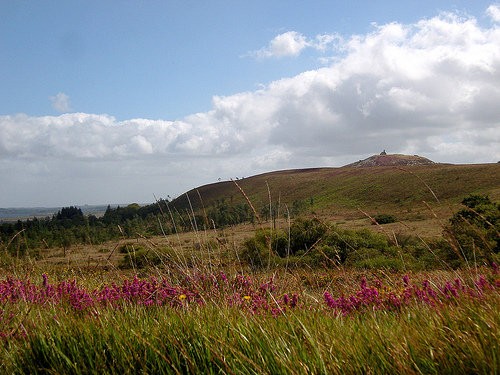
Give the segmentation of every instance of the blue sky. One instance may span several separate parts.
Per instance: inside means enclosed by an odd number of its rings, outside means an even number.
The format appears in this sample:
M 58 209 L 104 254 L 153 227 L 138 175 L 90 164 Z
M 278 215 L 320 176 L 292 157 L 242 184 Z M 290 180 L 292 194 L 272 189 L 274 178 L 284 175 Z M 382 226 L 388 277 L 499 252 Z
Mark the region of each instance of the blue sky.
M 258 61 L 245 56 L 250 51 L 260 49 L 279 33 L 294 30 L 308 36 L 338 33 L 347 37 L 353 34 L 363 34 L 372 30 L 371 22 L 383 24 L 395 21 L 409 23 L 447 11 L 456 10 L 473 14 L 481 21 L 489 2 L 477 1 L 289 1 L 162 1 L 2 1 L 0 7 L 2 18 L 0 29 L 2 51 L 1 68 L 0 114 L 25 113 L 38 116 L 59 113 L 52 106 L 48 98 L 62 92 L 69 96 L 72 110 L 78 112 L 108 114 L 122 120 L 138 117 L 175 120 L 190 114 L 210 110 L 212 95 L 225 95 L 256 89 L 258 85 L 322 66 L 315 55 L 308 54 L 292 59 L 269 59 Z
M 499 157 L 500 114 L 498 110 L 500 66 L 500 5 L 490 1 L 455 1 L 23 1 L 0 1 L 0 173 L 6 177 L 0 187 L 0 207 L 107 203 L 150 202 L 154 196 L 174 196 L 201 184 L 273 170 L 314 166 L 340 166 L 388 148 L 388 152 L 417 153 L 441 162 L 496 162 Z

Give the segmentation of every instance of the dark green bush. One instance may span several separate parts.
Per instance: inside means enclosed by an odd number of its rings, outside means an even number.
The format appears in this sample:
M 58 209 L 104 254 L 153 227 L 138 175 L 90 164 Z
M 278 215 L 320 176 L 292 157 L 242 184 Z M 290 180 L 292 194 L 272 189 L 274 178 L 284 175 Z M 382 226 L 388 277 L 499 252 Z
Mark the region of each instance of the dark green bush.
M 476 261 L 490 263 L 494 261 L 495 255 L 500 253 L 500 204 L 493 202 L 486 196 L 474 195 L 470 195 L 461 202 L 465 207 L 453 215 L 445 229 L 444 234 L 453 250 L 457 260 L 461 259 L 470 262 Z
M 258 230 L 252 238 L 245 241 L 241 255 L 241 259 L 254 267 L 261 267 L 269 264 L 270 259 L 272 266 L 283 263 L 280 259 L 287 258 L 286 264 L 297 264 L 306 263 L 311 266 L 326 266 L 330 267 L 336 264 L 344 264 L 351 257 L 350 264 L 354 265 L 358 261 L 366 261 L 367 256 L 381 256 L 391 259 L 397 257 L 397 252 L 388 242 L 385 236 L 366 230 L 344 230 L 335 227 L 329 228 L 323 223 L 316 219 L 299 219 L 291 225 L 289 234 L 283 231 Z M 364 257 L 356 258 L 357 251 L 367 252 Z M 395 267 L 393 262 L 390 267 Z
M 388 214 L 379 214 L 374 217 L 375 221 L 379 224 L 384 224 L 393 223 L 397 221 L 396 217 L 392 215 Z M 374 222 L 373 224 L 375 224 Z
M 134 246 L 133 250 L 126 253 L 124 257 L 120 263 L 120 268 L 125 269 L 132 269 L 130 268 L 140 269 L 148 267 L 153 267 L 158 266 L 162 264 L 168 263 L 172 257 L 170 248 L 162 249 L 145 249 L 140 246 Z
M 307 251 L 325 235 L 328 229 L 326 225 L 316 218 L 310 220 L 299 218 L 290 226 L 290 251 L 292 255 L 301 250 Z
M 254 268 L 258 268 L 270 265 L 269 262 L 276 263 L 276 259 L 277 254 L 286 254 L 288 242 L 283 232 L 272 232 L 269 230 L 257 230 L 254 236 L 243 243 L 243 250 L 240 256 L 241 260 L 246 262 Z
M 283 231 L 258 230 L 253 238 L 251 238 L 244 242 L 241 258 L 254 267 L 260 267 L 268 265 L 270 258 L 274 264 L 280 263 L 279 258 L 288 258 L 294 255 L 303 255 L 327 233 L 328 227 L 316 219 L 309 220 L 303 219 L 297 219 L 290 227 L 289 232 Z
M 260 230 L 244 243 L 241 259 L 253 267 L 272 266 L 283 264 L 290 266 L 298 266 L 330 267 L 343 264 L 358 268 L 384 268 L 394 270 L 410 269 L 415 270 L 443 268 L 456 268 L 465 264 L 465 259 L 470 266 L 473 262 L 490 263 L 499 259 L 500 210 L 498 204 L 493 203 L 486 197 L 471 196 L 463 201 L 466 208 L 453 216 L 443 238 L 431 239 L 423 239 L 409 234 L 397 234 L 389 241 L 387 236 L 367 229 L 357 230 L 345 230 L 334 226 L 329 227 L 317 219 L 298 219 L 290 226 L 289 231 L 280 231 Z

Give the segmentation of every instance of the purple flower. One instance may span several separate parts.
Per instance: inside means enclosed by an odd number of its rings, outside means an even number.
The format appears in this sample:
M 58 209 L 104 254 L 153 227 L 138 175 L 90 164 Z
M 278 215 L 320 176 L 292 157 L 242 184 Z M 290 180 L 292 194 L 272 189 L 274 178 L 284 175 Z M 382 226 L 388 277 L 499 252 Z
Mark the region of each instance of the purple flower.
M 337 305 L 335 300 L 328 291 L 325 291 L 324 294 L 324 299 L 328 307 L 333 308 L 337 307 L 335 306 Z
M 403 282 L 405 287 L 407 287 L 408 286 L 410 281 L 409 282 L 409 277 L 407 274 L 403 276 Z
M 47 274 L 43 273 L 42 275 L 43 283 L 43 287 L 46 288 L 47 288 L 48 282 L 48 278 Z
M 361 289 L 365 289 L 367 286 L 367 281 L 365 277 L 362 277 L 361 282 Z

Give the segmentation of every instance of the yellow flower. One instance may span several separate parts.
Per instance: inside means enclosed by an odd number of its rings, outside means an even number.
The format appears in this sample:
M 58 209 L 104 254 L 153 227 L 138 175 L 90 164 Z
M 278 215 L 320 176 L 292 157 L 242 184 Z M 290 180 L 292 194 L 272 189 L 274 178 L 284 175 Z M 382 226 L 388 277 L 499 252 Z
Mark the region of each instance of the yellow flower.
M 178 298 L 180 298 L 178 299 L 182 301 L 186 299 L 188 297 L 184 294 L 181 294 L 181 296 L 180 294 Z
M 251 296 L 247 295 L 246 295 L 242 298 L 246 301 L 250 301 L 251 300 Z

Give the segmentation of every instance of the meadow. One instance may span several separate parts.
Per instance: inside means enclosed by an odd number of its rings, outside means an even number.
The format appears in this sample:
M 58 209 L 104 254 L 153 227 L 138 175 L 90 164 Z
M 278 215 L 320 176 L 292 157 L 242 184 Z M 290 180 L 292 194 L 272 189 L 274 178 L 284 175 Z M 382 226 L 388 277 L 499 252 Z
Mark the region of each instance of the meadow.
M 499 373 L 500 281 L 498 246 L 499 204 L 482 195 L 471 195 L 452 206 L 459 196 L 451 194 L 450 202 L 439 201 L 417 217 L 405 207 L 399 211 L 393 193 L 383 215 L 376 215 L 375 206 L 336 213 L 327 217 L 321 209 L 325 202 L 317 197 L 312 209 L 293 218 L 285 209 L 269 210 L 267 221 L 262 210 L 255 210 L 252 222 L 223 226 L 203 226 L 203 213 L 187 212 L 191 231 L 176 231 L 162 235 L 121 231 L 122 237 L 110 241 L 21 249 L 18 241 L 25 232 L 2 243 L 0 267 L 0 373 L 24 374 L 153 373 L 177 374 L 194 373 L 262 374 L 429 373 Z M 161 214 L 156 218 L 162 228 L 172 225 L 172 216 Z M 242 197 L 251 203 L 253 198 L 244 189 Z
M 277 270 L 246 275 L 200 270 L 174 273 L 155 270 L 147 277 L 93 273 L 87 270 L 74 277 L 40 274 L 38 269 L 17 269 L 18 274 L 5 277 L 0 281 L 1 327 L 1 373 L 240 373 L 244 374 L 285 373 L 498 373 L 500 284 L 499 269 L 482 267 L 476 270 L 420 272 L 416 274 L 389 274 L 383 270 L 367 273 L 351 270 L 304 272 L 285 272 Z

